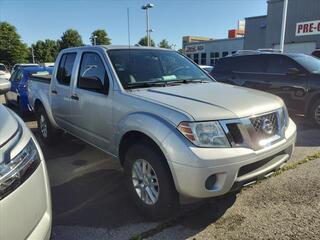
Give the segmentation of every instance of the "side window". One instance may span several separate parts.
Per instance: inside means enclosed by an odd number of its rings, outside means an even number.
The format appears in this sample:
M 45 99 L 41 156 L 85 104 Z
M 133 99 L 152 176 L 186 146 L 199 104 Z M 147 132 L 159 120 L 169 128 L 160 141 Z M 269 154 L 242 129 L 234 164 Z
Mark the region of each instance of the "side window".
M 60 61 L 57 74 L 57 79 L 60 84 L 68 86 L 70 85 L 71 78 L 73 66 L 75 61 L 76 55 L 76 53 L 65 53 L 67 54 L 63 54 Z
M 281 56 L 282 55 L 276 56 L 272 55 L 274 56 L 269 56 L 268 66 L 267 69 L 267 73 L 276 74 L 287 74 L 289 68 L 299 68 L 292 60 L 287 57 Z
M 257 55 L 259 56 L 252 55 L 254 56 L 241 56 L 236 59 L 238 60 L 236 63 L 234 67 L 234 71 L 238 72 L 255 73 L 260 73 L 265 72 L 265 67 L 267 64 L 267 58 L 264 56 Z
M 16 77 L 16 81 L 19 82 L 23 79 L 23 73 L 20 69 L 20 72 L 19 70 L 16 76 L 18 77 Z
M 108 76 L 104 65 L 99 55 L 95 53 L 89 52 L 85 52 L 82 56 L 79 73 L 78 78 L 77 86 L 78 88 L 87 90 L 106 94 L 108 92 L 109 82 Z
M 228 58 L 221 58 L 216 62 L 216 66 L 215 67 L 214 72 L 221 73 L 229 73 L 233 71 L 232 67 L 233 65 L 234 59 L 232 58 L 226 57 Z
M 16 79 L 16 77 L 18 73 L 18 71 L 14 71 L 9 80 L 10 81 L 15 81 Z

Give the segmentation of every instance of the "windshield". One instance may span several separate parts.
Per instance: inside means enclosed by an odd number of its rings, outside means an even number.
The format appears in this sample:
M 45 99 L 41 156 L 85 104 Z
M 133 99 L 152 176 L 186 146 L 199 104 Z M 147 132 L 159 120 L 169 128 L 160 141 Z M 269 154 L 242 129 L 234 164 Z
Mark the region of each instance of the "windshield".
M 320 59 L 317 58 L 312 56 L 306 55 L 301 55 L 293 57 L 295 60 L 310 72 L 313 73 L 320 73 Z
M 0 64 L 0 71 L 7 71 L 6 67 L 5 66 L 5 65 Z
M 164 50 L 142 49 L 123 49 L 119 50 L 109 50 L 108 54 L 120 80 L 124 88 L 128 88 L 133 85 L 138 86 L 151 86 L 147 83 L 162 83 L 164 84 L 172 82 L 186 82 L 213 81 L 205 73 L 186 58 L 177 52 Z

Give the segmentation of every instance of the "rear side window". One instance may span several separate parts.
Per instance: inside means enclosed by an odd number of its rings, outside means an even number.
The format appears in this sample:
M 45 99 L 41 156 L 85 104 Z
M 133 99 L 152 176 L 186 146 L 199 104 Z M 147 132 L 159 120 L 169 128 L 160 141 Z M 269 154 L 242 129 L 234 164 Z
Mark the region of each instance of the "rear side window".
M 78 88 L 96 92 L 102 93 L 106 93 L 108 92 L 104 90 L 107 90 L 109 85 L 109 81 L 106 70 L 102 61 L 99 55 L 95 53 L 91 52 L 85 52 L 82 56 L 79 73 L 77 85 Z
M 60 61 L 57 74 L 57 80 L 60 84 L 69 86 L 70 84 L 73 66 L 75 61 L 76 55 L 76 53 L 65 53 L 67 54 L 63 54 Z
M 260 73 L 265 72 L 265 68 L 267 64 L 268 61 L 266 57 L 262 55 L 253 55 L 251 56 L 244 56 L 236 57 L 236 61 L 234 65 L 234 71 L 238 72 L 255 73 Z
M 232 65 L 233 66 L 234 59 L 232 58 L 226 57 L 228 58 L 220 58 L 217 62 L 215 67 L 214 72 L 220 73 L 224 73 L 231 72 L 233 71 Z

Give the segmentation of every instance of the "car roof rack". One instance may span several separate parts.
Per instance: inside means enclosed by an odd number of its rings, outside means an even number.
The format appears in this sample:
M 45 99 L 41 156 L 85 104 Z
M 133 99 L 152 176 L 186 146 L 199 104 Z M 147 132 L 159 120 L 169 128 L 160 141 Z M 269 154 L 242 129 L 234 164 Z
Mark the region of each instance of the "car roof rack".
M 279 49 L 258 49 L 256 50 L 239 50 L 237 51 L 233 54 L 232 54 L 228 56 L 233 56 L 250 55 L 254 55 L 264 53 L 281 53 L 283 52 Z

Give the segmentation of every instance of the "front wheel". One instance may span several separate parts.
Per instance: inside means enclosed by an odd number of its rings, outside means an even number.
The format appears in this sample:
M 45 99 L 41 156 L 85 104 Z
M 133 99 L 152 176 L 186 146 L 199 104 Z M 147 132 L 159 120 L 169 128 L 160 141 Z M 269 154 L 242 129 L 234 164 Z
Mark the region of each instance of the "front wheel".
M 50 121 L 49 120 L 45 110 L 41 105 L 36 113 L 37 122 L 38 126 L 38 130 L 40 137 L 41 141 L 47 145 L 52 145 L 56 143 L 57 142 L 58 134 L 56 129 L 52 126 Z
M 320 99 L 318 100 L 313 104 L 309 113 L 310 120 L 311 120 L 313 124 L 320 128 Z
M 124 170 L 125 170 L 126 184 L 135 204 L 141 213 L 146 217 L 152 220 L 159 220 L 171 217 L 175 213 L 179 206 L 179 202 L 178 195 L 174 186 L 171 174 L 166 162 L 166 160 L 156 148 L 150 144 L 135 144 L 129 148 L 125 155 Z

